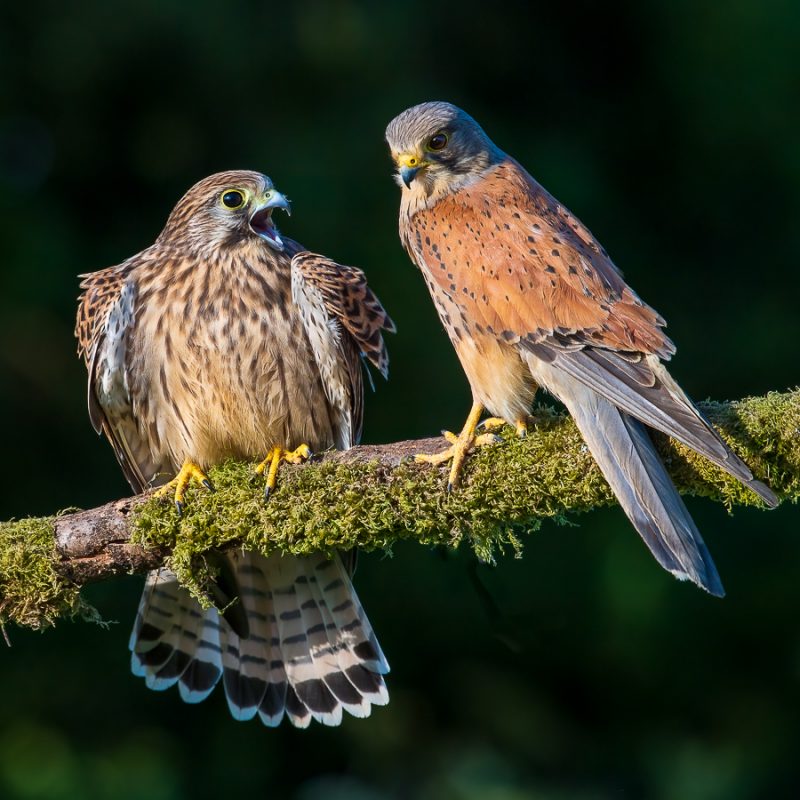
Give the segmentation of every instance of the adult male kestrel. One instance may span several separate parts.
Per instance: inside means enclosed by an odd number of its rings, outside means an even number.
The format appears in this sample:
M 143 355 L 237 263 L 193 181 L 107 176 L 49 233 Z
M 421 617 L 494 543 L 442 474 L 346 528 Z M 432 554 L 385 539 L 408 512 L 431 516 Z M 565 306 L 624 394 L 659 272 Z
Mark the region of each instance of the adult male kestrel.
M 581 222 L 545 190 L 516 161 L 498 148 L 469 114 L 446 102 L 427 102 L 406 110 L 388 124 L 386 135 L 401 186 L 400 237 L 411 258 L 418 265 L 471 386 L 474 403 L 460 436 L 448 435 L 453 446 L 444 453 L 423 458 L 437 464 L 452 457 L 449 486 L 455 485 L 466 453 L 476 442 L 475 432 L 484 408 L 523 432 L 534 395 L 539 385 L 564 402 L 622 507 L 659 563 L 678 578 L 691 580 L 714 595 L 724 594 L 715 566 L 696 527 L 656 453 L 645 425 L 664 432 L 697 451 L 757 493 L 771 507 L 778 499 L 727 446 L 662 365 L 676 350 L 663 331 L 666 322 L 629 288 L 603 248 Z
M 88 369 L 88 409 L 95 431 L 105 433 L 132 488 L 138 492 L 178 474 L 171 483 L 179 513 L 191 480 L 211 488 L 203 470 L 228 458 L 263 461 L 268 493 L 274 486 L 279 462 L 300 460 L 312 450 L 348 448 L 358 441 L 362 426 L 362 355 L 387 376 L 388 359 L 381 331 L 395 328 L 359 270 L 311 253 L 279 233 L 271 217 L 275 208 L 289 209 L 288 201 L 263 174 L 230 170 L 201 180 L 180 200 L 154 244 L 119 265 L 84 276 L 75 334 Z M 312 718 L 330 726 L 340 724 L 343 710 L 361 718 L 388 701 L 383 675 L 390 670 L 340 558 L 280 556 L 235 551 L 226 555 L 217 588 L 230 600 L 239 599 L 224 613 L 201 607 L 165 568 L 149 574 L 130 641 L 133 672 L 158 691 L 177 684 L 185 702 L 203 701 L 222 676 L 230 711 L 238 720 L 258 716 L 267 725 L 276 726 L 285 714 L 295 726 L 306 727 Z

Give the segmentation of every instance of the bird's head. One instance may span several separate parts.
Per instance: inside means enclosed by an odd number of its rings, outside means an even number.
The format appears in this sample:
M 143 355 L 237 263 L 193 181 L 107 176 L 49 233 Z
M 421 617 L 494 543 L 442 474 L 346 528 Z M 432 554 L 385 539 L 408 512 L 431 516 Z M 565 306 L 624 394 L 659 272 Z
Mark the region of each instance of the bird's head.
M 426 196 L 454 191 L 478 178 L 490 166 L 502 159 L 504 155 L 489 138 L 475 120 L 461 109 L 449 103 L 437 101 L 419 104 L 404 111 L 390 122 L 386 130 L 386 138 L 397 169 L 397 183 L 408 191 L 422 190 Z
M 159 239 L 180 240 L 198 249 L 236 244 L 249 239 L 259 239 L 278 252 L 283 251 L 284 243 L 272 219 L 272 213 L 278 207 L 290 214 L 290 204 L 286 197 L 275 189 L 269 178 L 257 172 L 239 170 L 218 173 L 205 178 L 193 186 L 176 205 Z

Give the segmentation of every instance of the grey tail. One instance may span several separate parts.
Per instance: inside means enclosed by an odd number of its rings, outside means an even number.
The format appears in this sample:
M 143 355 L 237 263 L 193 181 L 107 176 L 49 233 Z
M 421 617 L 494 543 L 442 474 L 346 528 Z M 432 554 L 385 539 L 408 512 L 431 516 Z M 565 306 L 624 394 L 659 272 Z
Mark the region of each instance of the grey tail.
M 572 384 L 564 391 L 559 391 L 558 396 L 567 406 L 597 463 L 626 514 L 659 564 L 682 581 L 688 579 L 715 596 L 724 597 L 724 590 L 714 563 L 698 530 L 659 457 L 644 425 L 571 377 L 562 374 L 560 381 Z

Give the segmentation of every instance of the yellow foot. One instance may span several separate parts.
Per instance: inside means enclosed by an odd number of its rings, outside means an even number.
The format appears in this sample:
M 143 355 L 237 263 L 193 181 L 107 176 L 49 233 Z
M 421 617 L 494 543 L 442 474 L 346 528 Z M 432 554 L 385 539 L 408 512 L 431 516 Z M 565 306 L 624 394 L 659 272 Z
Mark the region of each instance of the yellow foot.
M 475 431 L 484 408 L 476 402 L 472 408 L 463 429 L 458 436 L 448 431 L 444 431 L 443 435 L 447 441 L 451 443 L 451 447 L 441 453 L 429 455 L 421 454 L 415 457 L 415 461 L 438 465 L 452 459 L 447 488 L 450 492 L 458 483 L 462 466 L 467 454 L 475 447 L 493 443 L 498 441 L 498 437 L 491 433 L 487 433 L 476 436 Z
M 489 417 L 481 422 L 478 427 L 486 431 L 490 431 L 497 430 L 507 425 L 512 425 L 507 420 L 497 417 Z M 518 436 L 522 438 L 526 436 L 528 431 L 528 419 L 524 418 L 518 418 L 513 424 Z
M 187 460 L 184 463 L 176 477 L 163 486 L 158 489 L 154 496 L 164 496 L 174 490 L 173 498 L 178 514 L 181 515 L 184 508 L 184 499 L 185 491 L 192 480 L 213 492 L 213 486 L 211 482 L 202 470 L 194 463 Z
M 278 469 L 281 462 L 300 464 L 307 460 L 313 454 L 308 444 L 302 444 L 294 450 L 289 451 L 277 446 L 272 448 L 265 459 L 256 467 L 256 474 L 266 473 L 265 501 L 276 487 Z

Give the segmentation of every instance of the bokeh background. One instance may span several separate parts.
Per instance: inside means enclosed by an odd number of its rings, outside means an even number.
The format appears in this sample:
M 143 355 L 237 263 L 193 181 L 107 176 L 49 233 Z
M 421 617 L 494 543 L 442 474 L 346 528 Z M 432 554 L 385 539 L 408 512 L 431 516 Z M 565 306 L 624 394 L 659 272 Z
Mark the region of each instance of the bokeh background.
M 0 519 L 49 513 L 68 506 L 91 507 L 129 492 L 108 445 L 93 435 L 85 411 L 85 376 L 71 335 L 78 274 L 114 264 L 153 241 L 176 199 L 197 179 L 216 170 L 244 167 L 265 171 L 293 199 L 295 213 L 282 229 L 308 246 L 364 268 L 400 328 L 391 341 L 392 377 L 368 398 L 365 438 L 375 443 L 423 435 L 461 424 L 469 403 L 468 387 L 419 277 L 395 236 L 398 195 L 382 138 L 384 126 L 399 110 L 425 99 L 448 99 L 461 105 L 593 229 L 642 296 L 662 312 L 680 349 L 672 372 L 694 397 L 734 398 L 798 384 L 798 265 L 800 261 L 800 4 L 790 0 L 557 3 L 275 2 L 44 1 L 3 4 L 0 13 Z M 230 720 L 221 692 L 196 708 L 182 705 L 175 691 L 156 695 L 128 673 L 127 639 L 142 583 L 136 576 L 89 588 L 87 596 L 115 626 L 64 623 L 43 634 L 11 629 L 12 648 L 0 645 L 0 797 L 13 799 L 275 797 L 303 800 L 683 798 L 704 800 L 798 796 L 800 729 L 799 509 L 726 512 L 708 501 L 688 501 L 729 590 L 721 603 L 660 571 L 617 508 L 584 516 L 567 528 L 548 524 L 527 540 L 523 559 L 501 558 L 495 568 L 475 565 L 468 552 L 443 554 L 408 544 L 362 558 L 356 585 L 392 664 L 390 706 L 336 729 L 271 730 Z

